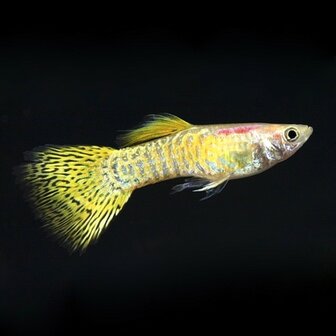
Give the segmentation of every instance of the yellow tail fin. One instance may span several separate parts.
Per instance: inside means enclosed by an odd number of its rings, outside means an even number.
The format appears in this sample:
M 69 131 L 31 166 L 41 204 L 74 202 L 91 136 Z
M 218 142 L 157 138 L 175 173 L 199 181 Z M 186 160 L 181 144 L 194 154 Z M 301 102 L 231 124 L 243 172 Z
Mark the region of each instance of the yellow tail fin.
M 115 215 L 117 215 L 129 198 L 132 191 L 122 189 L 114 180 L 108 168 L 107 159 L 118 151 L 108 147 L 88 146 L 44 146 L 27 153 L 27 163 L 15 170 L 20 181 L 28 187 L 28 197 L 35 209 L 38 217 L 42 218 L 48 228 L 74 250 L 78 249 L 83 250 L 92 242 L 96 240 Z

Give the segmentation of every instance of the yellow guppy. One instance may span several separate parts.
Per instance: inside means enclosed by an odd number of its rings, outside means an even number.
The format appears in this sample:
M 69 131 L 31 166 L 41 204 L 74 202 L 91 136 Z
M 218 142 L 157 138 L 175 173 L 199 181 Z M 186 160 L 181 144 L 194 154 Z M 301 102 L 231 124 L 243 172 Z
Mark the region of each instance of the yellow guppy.
M 174 193 L 190 188 L 196 191 L 204 191 L 207 198 L 221 191 L 229 180 L 255 175 L 290 157 L 304 144 L 312 133 L 313 129 L 307 125 L 254 123 L 236 124 L 193 125 L 173 115 L 152 115 L 142 126 L 123 135 L 121 139 L 123 145 L 122 149 L 94 146 L 60 146 L 48 145 L 36 148 L 32 151 L 26 153 L 26 163 L 16 169 L 16 173 L 20 181 L 27 186 L 28 198 L 32 203 L 37 214 L 55 234 L 74 250 L 84 250 L 91 242 L 95 241 L 110 222 L 120 211 L 135 189 L 166 180 L 181 177 L 190 177 L 185 182 L 173 188 Z

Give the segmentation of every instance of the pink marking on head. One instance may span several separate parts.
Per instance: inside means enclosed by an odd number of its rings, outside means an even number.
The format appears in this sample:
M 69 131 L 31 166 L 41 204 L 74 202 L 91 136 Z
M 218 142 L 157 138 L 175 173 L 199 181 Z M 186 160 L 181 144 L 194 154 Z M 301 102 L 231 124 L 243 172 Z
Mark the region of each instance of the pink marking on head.
M 259 127 L 260 126 L 255 125 L 251 125 L 249 126 L 240 126 L 229 128 L 219 129 L 217 132 L 218 135 L 222 135 L 237 134 L 241 134 L 246 133 Z

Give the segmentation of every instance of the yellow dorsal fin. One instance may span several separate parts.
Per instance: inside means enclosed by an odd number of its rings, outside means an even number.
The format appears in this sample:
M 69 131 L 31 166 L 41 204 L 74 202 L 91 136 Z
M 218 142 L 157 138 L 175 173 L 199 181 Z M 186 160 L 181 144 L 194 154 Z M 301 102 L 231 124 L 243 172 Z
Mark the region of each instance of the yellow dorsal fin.
M 119 137 L 120 143 L 125 147 L 130 146 L 172 134 L 192 127 L 193 125 L 172 114 L 165 114 L 163 115 L 149 115 L 149 119 L 140 127 L 130 131 Z

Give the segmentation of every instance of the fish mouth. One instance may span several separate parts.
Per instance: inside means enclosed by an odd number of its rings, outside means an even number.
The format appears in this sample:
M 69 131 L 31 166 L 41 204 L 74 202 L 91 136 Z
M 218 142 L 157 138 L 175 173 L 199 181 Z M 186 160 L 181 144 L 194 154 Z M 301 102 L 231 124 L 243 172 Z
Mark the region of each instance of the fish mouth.
M 311 135 L 312 135 L 313 131 L 313 127 L 306 125 L 301 125 L 301 138 L 296 144 L 295 152 L 296 151 L 303 146 L 304 142 L 305 144 Z
M 313 132 L 313 127 L 309 126 L 307 126 L 306 137 L 307 140 L 311 135 Z
M 313 127 L 312 127 L 308 125 L 301 125 L 301 141 L 299 142 L 304 143 L 309 139 L 309 137 L 312 135 L 313 131 Z

